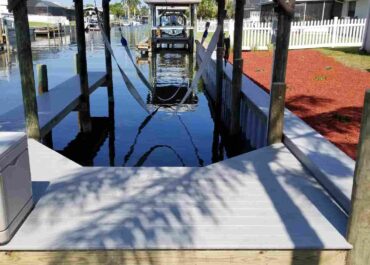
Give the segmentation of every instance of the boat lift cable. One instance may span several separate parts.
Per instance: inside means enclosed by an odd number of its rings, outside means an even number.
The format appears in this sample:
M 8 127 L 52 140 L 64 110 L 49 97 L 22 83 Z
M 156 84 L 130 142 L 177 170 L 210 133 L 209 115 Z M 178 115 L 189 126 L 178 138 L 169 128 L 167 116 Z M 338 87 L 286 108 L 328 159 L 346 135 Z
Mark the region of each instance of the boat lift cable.
M 138 167 L 142 166 L 151 154 L 157 149 L 161 148 L 165 148 L 171 150 L 175 155 L 178 159 L 182 165 L 183 166 L 185 167 L 186 166 L 183 159 L 182 158 L 176 151 L 174 148 L 168 145 L 157 145 L 153 146 L 146 152 L 142 155 L 134 166 L 134 167 Z
M 149 123 L 156 114 L 160 108 L 159 106 L 158 108 L 148 115 L 144 120 L 139 127 L 136 135 L 134 139 L 134 141 L 130 147 L 129 150 L 124 157 L 124 161 L 122 166 L 126 166 L 127 163 L 131 157 L 135 149 L 138 139 L 141 134 L 143 130 Z
M 145 76 L 137 65 L 134 60 L 130 49 L 129 49 L 127 40 L 124 38 L 121 27 L 119 25 L 119 29 L 121 36 L 121 43 L 124 47 L 128 56 L 130 59 L 130 60 L 134 66 L 137 73 L 139 77 L 152 93 L 154 94 L 154 89 L 147 80 Z M 178 87 L 174 93 L 173 94 L 173 95 L 167 98 L 162 98 L 156 95 L 155 96 L 163 102 L 167 102 L 171 100 L 176 97 L 176 95 L 180 92 L 181 88 L 182 87 Z
M 138 139 L 142 132 L 145 127 L 149 124 L 152 119 L 157 113 L 159 111 L 160 107 L 158 107 L 158 108 L 146 117 L 139 127 L 136 135 L 135 136 L 134 140 L 129 149 L 129 150 L 124 157 L 124 161 L 122 166 L 126 166 L 131 157 L 134 152 Z M 180 123 L 181 123 L 185 130 L 189 138 L 190 142 L 193 147 L 195 154 L 196 157 L 198 161 L 198 165 L 201 167 L 205 166 L 204 165 L 204 161 L 201 157 L 199 153 L 199 150 L 194 142 L 193 138 L 187 126 L 183 120 L 180 115 L 177 115 Z
M 107 48 L 117 65 L 119 70 L 128 90 L 130 93 L 144 110 L 148 113 L 150 113 L 144 101 L 141 97 L 139 93 L 126 74 L 123 69 L 120 65 L 114 53 L 111 45 L 107 36 L 106 35 L 102 25 L 101 19 L 100 19 L 97 6 L 96 4 L 96 0 L 95 1 L 95 9 L 97 13 L 97 15 L 98 25 L 101 31 L 104 43 L 105 43 L 105 47 Z
M 202 167 L 204 166 L 204 160 L 200 157 L 199 150 L 194 142 L 193 138 L 190 132 L 185 123 L 181 117 L 182 116 L 178 115 L 177 116 L 180 122 L 184 128 L 186 132 L 193 147 L 196 157 L 197 157 L 199 166 Z
M 134 61 L 132 54 L 128 46 L 128 42 L 127 41 L 124 37 L 122 31 L 121 26 L 119 26 L 119 31 L 121 35 L 121 43 L 122 45 L 125 49 L 128 56 L 130 60 L 134 66 L 137 73 L 140 78 L 150 91 L 153 92 L 153 88 L 152 87 L 140 69 Z
M 183 98 L 178 105 L 175 112 L 177 113 L 180 107 L 180 106 L 184 104 L 191 94 L 193 90 L 195 90 L 199 82 L 202 75 L 211 59 L 214 50 L 215 50 L 221 30 L 221 26 L 218 26 L 207 48 L 207 51 L 199 68 L 195 75 L 195 78 L 193 79 L 190 87 L 188 87 L 187 92 Z M 102 34 L 105 45 L 111 54 L 115 61 L 125 82 L 128 89 L 131 94 L 142 107 L 149 113 L 149 111 L 146 106 L 143 100 L 137 90 L 123 70 L 114 54 L 113 50 L 103 28 L 102 24 L 97 7 L 96 0 L 94 0 L 95 4 L 95 9 L 97 14 L 98 24 Z M 150 84 L 137 66 L 133 59 L 132 55 L 128 47 L 127 42 L 123 37 L 122 32 L 120 30 L 122 38 L 125 40 L 123 42 L 121 39 L 122 44 L 126 44 L 125 49 L 130 59 L 134 65 L 139 74 L 138 76 L 147 81 L 143 81 L 148 87 L 152 91 Z M 166 100 L 168 101 L 176 95 L 173 95 L 168 99 L 161 99 L 162 101 Z M 178 91 L 175 91 L 177 95 Z M 180 88 L 177 89 L 180 90 Z
M 207 51 L 199 68 L 195 75 L 194 79 L 192 81 L 191 85 L 187 87 L 187 92 L 183 98 L 180 102 L 175 112 L 177 113 L 180 106 L 184 104 L 191 94 L 197 87 L 201 77 L 211 59 L 214 50 L 215 50 L 221 30 L 221 26 L 218 26 L 207 48 Z M 126 39 L 123 36 L 121 28 L 120 30 L 122 39 L 121 42 L 125 47 L 125 49 L 131 61 L 134 65 L 139 76 L 148 87 L 150 86 L 149 82 L 146 79 L 144 75 L 134 61 L 130 50 L 128 47 Z M 172 96 L 166 99 L 157 96 L 160 100 L 164 102 L 172 100 L 179 92 L 181 88 L 179 87 Z M 150 90 L 152 91 L 155 89 L 151 88 Z

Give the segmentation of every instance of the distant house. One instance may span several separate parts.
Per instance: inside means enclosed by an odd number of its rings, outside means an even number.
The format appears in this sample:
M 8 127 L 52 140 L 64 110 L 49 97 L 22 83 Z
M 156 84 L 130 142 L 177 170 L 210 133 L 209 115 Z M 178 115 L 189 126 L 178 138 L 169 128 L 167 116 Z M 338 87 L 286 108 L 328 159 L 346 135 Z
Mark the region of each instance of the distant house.
M 7 5 L 7 1 L 9 0 L 0 0 L 0 14 L 4 14 L 8 13 Z
M 368 14 L 370 8 L 370 4 L 369 0 L 363 0 L 351 1 L 345 0 L 344 2 L 343 0 L 342 11 L 342 17 L 349 17 L 366 18 Z
M 261 6 L 260 4 L 261 0 L 246 0 L 245 4 L 244 13 L 244 18 L 248 20 L 255 21 L 259 21 L 260 19 L 260 14 Z
M 369 11 L 369 0 L 359 0 L 355 1 L 341 0 L 297 0 L 295 7 L 295 20 L 320 20 L 331 19 L 335 17 L 349 17 L 366 18 L 368 9 Z M 275 5 L 272 0 L 260 0 L 261 12 L 261 21 L 271 21 L 274 15 L 274 7 Z
M 27 1 L 28 13 L 31 15 L 37 15 L 58 16 L 62 16 L 66 17 L 70 20 L 73 19 L 74 15 L 74 10 L 71 8 L 67 7 L 55 2 L 42 0 L 29 0 Z
M 367 21 L 366 23 L 365 34 L 363 41 L 362 50 L 366 51 L 366 52 L 370 53 L 370 8 L 368 8 Z

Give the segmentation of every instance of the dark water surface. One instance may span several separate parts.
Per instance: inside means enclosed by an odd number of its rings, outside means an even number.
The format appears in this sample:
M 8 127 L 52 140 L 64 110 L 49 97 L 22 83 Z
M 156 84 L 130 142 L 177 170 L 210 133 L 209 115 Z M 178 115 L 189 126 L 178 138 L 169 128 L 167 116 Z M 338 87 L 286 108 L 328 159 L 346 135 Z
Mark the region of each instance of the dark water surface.
M 209 103 L 200 84 L 186 103 L 180 110 L 179 115 L 174 115 L 174 104 L 178 103 L 186 91 L 186 87 L 191 82 L 194 72 L 195 61 L 194 56 L 186 53 L 159 53 L 145 58 L 136 53 L 134 46 L 148 35 L 148 30 L 144 27 L 137 27 L 124 30 L 125 35 L 130 43 L 131 49 L 140 67 L 155 89 L 152 94 L 139 79 L 120 42 L 118 29 L 112 29 L 112 46 L 124 69 L 145 100 L 149 108 L 155 112 L 149 116 L 137 103 L 128 92 L 115 64 L 113 64 L 114 97 L 115 101 L 114 112 L 109 113 L 109 109 L 106 88 L 99 88 L 91 96 L 91 114 L 93 118 L 93 133 L 89 135 L 79 134 L 76 111 L 69 114 L 58 126 L 53 129 L 53 148 L 64 155 L 82 165 L 89 166 L 202 166 L 224 159 L 229 155 L 215 130 L 215 125 L 212 118 Z M 75 73 L 74 57 L 77 50 L 76 44 L 68 36 L 61 45 L 60 40 L 49 44 L 47 40 L 39 40 L 33 43 L 33 59 L 35 64 L 46 64 L 48 68 L 49 88 L 63 82 Z M 12 55 L 10 59 L 3 53 L 0 57 L 0 114 L 9 110 L 22 103 L 20 79 L 16 56 Z M 104 49 L 100 33 L 93 32 L 86 34 L 88 71 L 105 71 L 105 60 Z M 230 148 L 234 154 L 241 152 L 240 148 Z

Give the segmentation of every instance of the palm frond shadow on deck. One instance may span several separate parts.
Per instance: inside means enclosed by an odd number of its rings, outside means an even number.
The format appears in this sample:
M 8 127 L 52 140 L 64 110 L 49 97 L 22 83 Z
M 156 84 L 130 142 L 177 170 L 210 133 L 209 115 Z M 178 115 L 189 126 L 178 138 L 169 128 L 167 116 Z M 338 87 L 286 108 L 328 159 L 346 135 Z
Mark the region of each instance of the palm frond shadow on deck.
M 52 244 L 56 249 L 71 246 L 80 249 L 117 249 L 117 246 L 129 250 L 138 250 L 163 249 L 187 249 L 191 246 L 201 246 L 201 239 L 197 235 L 200 229 L 207 229 L 207 225 L 224 225 L 227 213 L 231 211 L 230 204 L 237 203 L 238 197 L 247 185 L 252 185 L 256 178 L 262 184 L 263 190 L 256 189 L 254 193 L 248 194 L 253 204 L 253 196 L 260 192 L 266 192 L 283 225 L 296 251 L 307 248 L 318 249 L 317 264 L 320 260 L 319 250 L 325 245 L 316 230 L 306 218 L 304 209 L 299 208 L 295 200 L 307 199 L 315 206 L 314 210 L 323 215 L 331 225 L 344 235 L 343 220 L 335 219 L 340 211 L 313 178 L 302 177 L 303 168 L 285 170 L 284 164 L 274 163 L 267 163 L 261 158 L 267 154 L 257 151 L 253 160 L 245 161 L 239 158 L 232 159 L 205 168 L 139 168 L 111 169 L 91 168 L 84 174 L 77 172 L 60 179 L 50 185 L 37 206 L 37 215 L 33 215 L 31 222 L 51 226 L 61 221 L 66 222 L 65 216 L 70 216 L 62 234 Z M 215 235 L 215 241 L 212 247 L 209 243 L 203 248 L 210 249 L 223 248 L 222 238 L 230 235 Z M 268 153 L 268 159 L 272 161 L 278 158 L 279 147 Z M 292 190 L 301 193 L 301 197 L 294 198 L 290 195 Z M 70 255 L 66 252 L 58 255 L 58 260 L 62 260 L 64 255 Z M 291 265 L 300 264 L 293 256 Z M 52 216 L 48 220 L 45 216 Z M 234 233 L 239 230 L 234 228 Z M 123 251 L 120 255 L 125 255 Z M 141 264 L 139 259 L 137 264 Z M 156 264 L 154 260 L 151 264 Z

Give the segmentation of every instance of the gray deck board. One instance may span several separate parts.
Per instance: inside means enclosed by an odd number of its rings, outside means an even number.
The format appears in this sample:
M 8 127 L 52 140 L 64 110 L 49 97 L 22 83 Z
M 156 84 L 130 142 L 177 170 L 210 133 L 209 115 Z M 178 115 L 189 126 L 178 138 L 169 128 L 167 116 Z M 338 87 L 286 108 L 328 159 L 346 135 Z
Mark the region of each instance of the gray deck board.
M 48 132 L 63 118 L 71 111 L 79 105 L 80 85 L 79 76 L 76 75 L 53 88 L 47 93 L 37 96 L 38 113 L 41 131 L 41 135 L 43 136 Z M 0 116 L 0 130 L 5 131 L 25 131 L 25 123 L 23 107 L 22 104 L 14 109 Z M 90 94 L 94 92 L 97 87 L 102 86 L 105 81 L 106 72 L 89 72 L 89 82 Z
M 349 213 L 351 206 L 351 199 L 355 161 L 348 156 L 346 154 L 289 110 L 285 108 L 284 119 L 284 143 L 294 154 L 313 174 L 318 180 L 330 193 L 346 212 Z M 267 118 L 269 110 L 269 94 L 267 93 L 249 78 L 243 74 L 243 84 L 242 91 L 257 107 Z M 225 72 L 231 79 L 232 75 L 232 65 L 228 63 L 225 68 Z
M 265 148 L 202 168 L 89 168 L 79 167 L 39 143 L 31 140 L 30 145 L 31 168 L 37 203 L 35 208 L 9 244 L 1 247 L 0 250 L 64 250 L 129 249 L 337 249 L 346 249 L 350 248 L 344 237 L 347 218 L 311 175 L 284 145 L 280 144 Z M 48 157 L 52 166 L 42 167 L 40 159 L 33 159 L 38 153 Z

